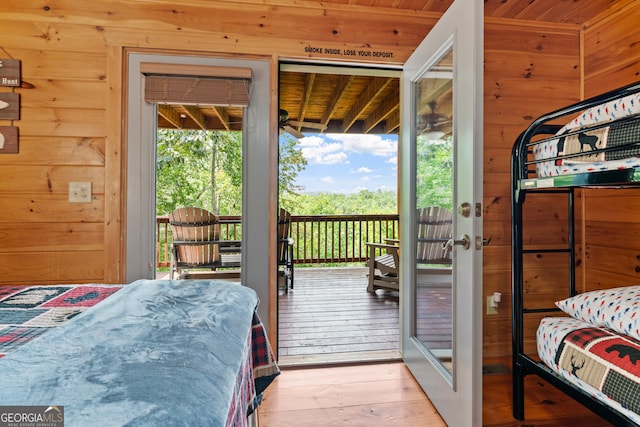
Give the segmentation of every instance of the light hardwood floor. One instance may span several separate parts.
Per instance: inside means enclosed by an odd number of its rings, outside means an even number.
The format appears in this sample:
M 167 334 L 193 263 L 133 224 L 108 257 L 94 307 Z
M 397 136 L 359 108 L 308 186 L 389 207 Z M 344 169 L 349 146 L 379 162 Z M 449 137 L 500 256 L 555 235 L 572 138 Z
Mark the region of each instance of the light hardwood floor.
M 285 369 L 265 393 L 263 403 L 259 409 L 259 427 L 324 427 L 328 426 L 371 427 L 437 427 L 446 425 L 403 363 L 389 363 Z M 511 414 L 511 375 L 507 374 L 483 375 L 483 426 L 494 427 L 604 427 L 611 425 L 580 405 L 552 386 L 532 375 L 526 378 L 526 421 L 515 421 Z M 490 360 L 491 364 L 505 362 L 502 360 Z
M 399 427 L 414 426 L 446 426 L 404 364 L 397 363 L 369 364 L 333 367 L 285 369 L 272 385 L 265 391 L 264 399 L 259 411 L 259 427 L 318 427 L 337 426 L 370 427 L 395 426 Z

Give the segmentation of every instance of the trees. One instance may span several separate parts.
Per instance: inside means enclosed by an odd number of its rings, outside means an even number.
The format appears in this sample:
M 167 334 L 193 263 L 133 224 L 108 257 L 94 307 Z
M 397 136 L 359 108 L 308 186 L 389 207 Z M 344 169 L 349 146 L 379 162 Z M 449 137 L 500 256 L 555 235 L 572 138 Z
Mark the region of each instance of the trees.
M 240 132 L 231 132 L 159 129 L 157 140 L 156 203 L 156 215 L 164 215 L 181 206 L 192 206 L 201 207 L 221 215 L 240 215 L 242 195 L 242 140 Z
M 296 147 L 298 140 L 285 133 L 279 138 L 279 201 L 281 206 L 291 212 L 295 210 L 294 207 L 298 205 L 301 191 L 304 189 L 295 183 L 298 173 L 305 169 L 307 162 L 300 149 Z
M 164 215 L 181 206 L 194 206 L 203 208 L 221 215 L 242 215 L 242 132 L 182 130 L 159 129 L 157 138 L 156 205 L 156 215 Z M 296 199 L 302 189 L 295 184 L 298 174 L 307 164 L 300 149 L 296 147 L 297 140 L 286 136 L 280 139 L 280 168 L 279 187 L 281 203 L 289 208 L 297 203 Z
M 157 215 L 164 215 L 181 206 L 198 206 L 222 215 L 242 215 L 242 136 L 240 132 L 233 132 L 159 129 L 158 134 L 157 159 Z M 307 194 L 296 182 L 299 173 L 305 169 L 307 162 L 293 137 L 284 134 L 279 140 L 279 189 L 280 205 L 296 215 L 309 215 L 397 213 L 397 196 L 395 191 L 371 191 L 365 190 L 351 194 L 335 194 L 329 193 Z M 452 149 L 453 143 L 450 137 L 436 141 L 418 141 L 416 166 L 417 206 L 442 206 L 451 208 Z
M 453 198 L 452 178 L 453 174 L 453 139 L 448 137 L 434 141 L 419 138 L 417 142 L 416 155 L 416 207 L 437 206 L 452 208 Z

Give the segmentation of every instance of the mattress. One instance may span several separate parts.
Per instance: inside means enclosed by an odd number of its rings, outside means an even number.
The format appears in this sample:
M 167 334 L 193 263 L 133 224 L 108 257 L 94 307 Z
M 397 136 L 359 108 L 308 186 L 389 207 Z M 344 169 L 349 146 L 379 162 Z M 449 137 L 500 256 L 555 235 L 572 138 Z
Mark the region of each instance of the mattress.
M 608 329 L 594 327 L 590 324 L 570 317 L 547 317 L 542 320 L 537 331 L 537 344 L 538 354 L 542 362 L 563 378 L 598 399 L 624 414 L 640 425 L 640 353 L 640 342 L 615 333 Z
M 58 286 L 31 288 L 10 287 L 0 289 L 0 309 L 13 319 L 2 331 L 45 325 L 35 338 L 23 339 L 16 333 L 5 334 L 5 355 L 0 361 L 0 402 L 4 405 L 45 405 L 64 409 L 65 426 L 129 425 L 134 426 L 181 425 L 245 426 L 249 415 L 260 402 L 261 394 L 279 372 L 263 326 L 256 312 L 258 298 L 253 290 L 235 283 L 213 280 L 142 280 L 120 287 L 94 286 L 90 292 L 82 286 Z M 71 315 L 54 310 L 65 304 L 76 305 L 84 298 L 100 301 L 92 308 L 86 307 Z M 45 318 L 57 318 L 52 327 Z M 106 289 L 113 292 L 107 298 Z
M 536 172 L 538 177 L 548 177 L 569 174 L 632 168 L 640 168 L 640 146 L 624 146 L 628 144 L 640 142 L 640 94 L 636 93 L 628 96 L 595 106 L 584 111 L 560 129 L 553 138 L 546 139 L 533 145 L 534 160 L 549 160 L 536 163 Z M 555 159 L 559 156 L 570 156 L 562 159 Z M 597 151 L 597 150 L 609 149 L 609 151 Z

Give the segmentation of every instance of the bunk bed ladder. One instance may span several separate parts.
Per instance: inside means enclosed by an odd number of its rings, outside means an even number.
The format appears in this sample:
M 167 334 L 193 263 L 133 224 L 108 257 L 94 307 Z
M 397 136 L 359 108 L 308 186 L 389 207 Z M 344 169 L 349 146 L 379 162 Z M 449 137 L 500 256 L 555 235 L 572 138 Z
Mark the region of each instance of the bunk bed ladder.
M 529 309 L 525 308 L 524 299 L 524 255 L 537 253 L 560 254 L 568 254 L 569 271 L 568 284 L 568 291 L 571 296 L 576 295 L 575 274 L 575 262 L 576 258 L 575 239 L 575 230 L 574 187 L 558 189 L 535 189 L 528 190 L 520 189 L 520 197 L 512 199 L 512 265 L 512 294 L 513 298 L 512 311 L 512 362 L 513 370 L 512 374 L 513 390 L 513 417 L 519 420 L 524 420 L 524 377 L 529 374 L 534 373 L 525 359 L 530 360 L 529 358 L 521 356 L 524 352 L 524 315 L 532 313 L 549 313 L 559 311 L 556 307 Z M 526 193 L 539 194 L 567 194 L 567 246 L 559 248 L 537 249 L 525 249 L 523 237 L 523 206 Z

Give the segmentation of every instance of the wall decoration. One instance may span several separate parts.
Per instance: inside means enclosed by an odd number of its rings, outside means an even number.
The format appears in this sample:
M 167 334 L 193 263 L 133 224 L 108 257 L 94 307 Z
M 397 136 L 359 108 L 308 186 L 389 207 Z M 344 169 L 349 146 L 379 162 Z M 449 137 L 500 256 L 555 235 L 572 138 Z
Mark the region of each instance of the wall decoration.
M 20 120 L 20 94 L 11 92 L 13 93 L 0 93 L 0 120 Z
M 0 154 L 14 154 L 18 153 L 18 128 L 13 126 L 0 126 Z
M 13 120 L 20 120 L 20 95 L 14 92 L 16 87 L 21 87 L 21 61 L 13 58 L 0 58 L 0 87 L 10 87 L 12 92 L 0 92 L 0 120 L 10 120 L 13 126 Z M 0 126 L 0 154 L 14 154 L 18 153 L 18 127 L 12 126 Z M 6 53 L 6 51 L 0 47 L 1 50 Z
M 8 59 L 0 59 L 0 86 L 6 86 L 15 87 L 21 85 L 21 65 L 20 60 L 10 58 Z
M 394 51 L 384 51 L 367 48 L 346 48 L 322 46 L 316 46 L 308 45 L 304 47 L 304 53 L 310 56 L 329 56 L 347 58 L 372 60 L 381 61 L 391 60 L 394 59 Z

